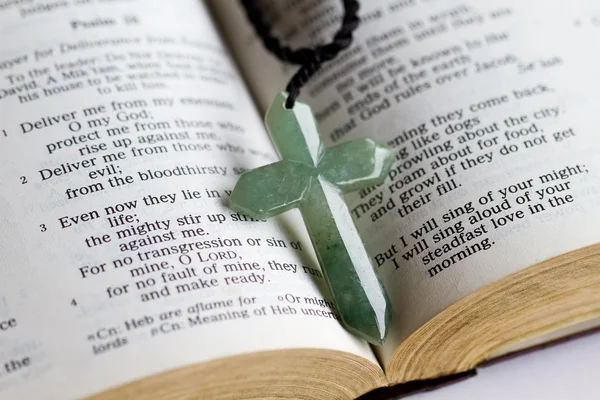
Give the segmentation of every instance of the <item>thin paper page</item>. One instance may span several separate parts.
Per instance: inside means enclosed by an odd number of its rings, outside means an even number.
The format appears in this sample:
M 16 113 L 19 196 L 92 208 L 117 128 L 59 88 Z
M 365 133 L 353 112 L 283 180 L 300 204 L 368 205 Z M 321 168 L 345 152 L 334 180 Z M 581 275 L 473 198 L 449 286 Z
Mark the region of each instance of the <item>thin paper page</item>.
M 202 3 L 191 0 L 172 1 L 95 2 L 4 2 L 0 9 L 0 252 L 0 398 L 77 398 L 165 370 L 235 354 L 287 348 L 326 348 L 349 352 L 377 362 L 367 344 L 354 338 L 341 327 L 335 308 L 323 294 L 325 285 L 297 210 L 270 221 L 253 221 L 228 209 L 227 198 L 242 171 L 278 160 L 261 120 Z
M 303 97 L 314 108 L 324 140 L 332 145 L 367 135 L 393 146 L 397 160 L 384 184 L 347 197 L 348 203 L 396 307 L 391 337 L 380 352 L 385 362 L 402 339 L 455 301 L 493 281 L 532 264 L 600 240 L 598 191 L 600 175 L 599 141 L 597 133 L 597 61 L 592 40 L 580 24 L 586 7 L 559 1 L 408 1 L 361 1 L 362 22 L 352 47 L 328 64 L 303 90 Z M 228 20 L 222 23 L 256 97 L 263 106 L 284 85 L 295 67 L 282 67 L 253 34 L 241 10 L 224 1 L 212 4 Z M 341 2 L 333 0 L 318 4 L 308 1 L 265 2 L 269 17 L 286 44 L 309 46 L 329 41 L 340 24 Z

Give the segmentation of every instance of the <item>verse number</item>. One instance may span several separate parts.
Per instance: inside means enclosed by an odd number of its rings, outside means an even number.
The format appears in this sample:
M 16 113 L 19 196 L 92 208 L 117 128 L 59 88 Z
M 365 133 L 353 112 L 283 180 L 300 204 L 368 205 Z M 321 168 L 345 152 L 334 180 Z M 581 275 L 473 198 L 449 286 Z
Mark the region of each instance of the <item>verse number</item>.
M 27 178 L 25 176 L 21 176 L 20 178 L 21 180 L 21 184 L 25 184 L 28 183 Z
M 40 228 L 41 232 L 46 232 L 47 230 L 47 228 L 45 224 L 40 224 Z

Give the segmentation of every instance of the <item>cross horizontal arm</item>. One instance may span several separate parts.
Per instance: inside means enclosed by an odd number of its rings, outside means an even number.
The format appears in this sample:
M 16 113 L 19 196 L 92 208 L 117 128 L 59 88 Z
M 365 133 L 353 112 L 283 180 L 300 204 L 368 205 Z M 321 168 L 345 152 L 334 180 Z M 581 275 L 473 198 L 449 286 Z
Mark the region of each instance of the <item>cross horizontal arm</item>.
M 317 166 L 320 175 L 330 182 L 336 184 L 342 191 L 347 192 L 358 190 L 362 188 L 382 183 L 386 177 L 394 158 L 392 149 L 387 146 L 379 144 L 370 139 L 358 139 L 331 147 L 326 149 Z
M 309 167 L 301 163 L 287 160 L 283 160 L 253 170 L 244 172 L 238 181 L 230 197 L 230 205 L 232 209 L 256 219 L 263 219 L 271 217 L 297 207 L 304 197 L 310 186 L 314 168 Z

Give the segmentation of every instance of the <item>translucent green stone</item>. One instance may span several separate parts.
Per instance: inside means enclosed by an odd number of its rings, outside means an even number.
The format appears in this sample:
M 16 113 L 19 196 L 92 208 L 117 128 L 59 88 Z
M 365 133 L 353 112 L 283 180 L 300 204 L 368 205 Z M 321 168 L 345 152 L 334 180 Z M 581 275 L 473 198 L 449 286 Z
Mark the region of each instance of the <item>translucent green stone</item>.
M 243 174 L 238 181 L 230 197 L 231 206 L 240 212 L 257 219 L 265 219 L 299 206 L 309 188 L 313 173 L 313 168 L 301 163 L 287 160 L 283 160 L 256 169 Z
M 266 218 L 296 207 L 300 209 L 322 270 L 330 288 L 343 322 L 351 331 L 372 343 L 381 344 L 385 339 L 391 316 L 390 303 L 343 198 L 343 193 L 378 184 L 384 180 L 393 161 L 393 154 L 390 148 L 376 143 L 369 139 L 356 140 L 325 149 L 319 136 L 315 121 L 309 106 L 298 101 L 292 110 L 285 108 L 286 93 L 279 93 L 266 114 L 266 126 L 281 156 L 281 161 L 243 173 L 231 196 L 231 208 L 255 218 Z
M 372 186 L 383 182 L 389 171 L 394 159 L 390 149 L 386 146 L 382 146 L 370 139 L 360 139 L 348 142 L 326 149 L 318 164 L 318 168 L 319 174 L 330 182 L 336 184 L 342 191 L 347 192 L 359 190 L 362 188 Z

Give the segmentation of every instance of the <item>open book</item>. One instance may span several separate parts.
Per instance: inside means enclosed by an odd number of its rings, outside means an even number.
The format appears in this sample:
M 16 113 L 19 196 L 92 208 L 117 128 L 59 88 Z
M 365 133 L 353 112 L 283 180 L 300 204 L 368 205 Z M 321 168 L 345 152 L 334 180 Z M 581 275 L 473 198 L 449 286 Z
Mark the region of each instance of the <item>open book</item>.
M 261 120 L 267 106 L 295 69 L 278 62 L 262 48 L 237 1 L 41 1 L 3 0 L 0 11 L 0 398 L 268 398 L 351 399 L 384 387 L 468 373 L 483 362 L 600 325 L 600 147 L 596 50 L 599 39 L 594 2 L 478 0 L 364 0 L 354 45 L 330 63 L 307 85 L 301 98 L 312 107 L 324 142 L 329 145 L 368 136 L 393 147 L 396 160 L 384 184 L 346 196 L 347 203 L 393 303 L 393 322 L 385 346 L 372 347 L 342 329 L 297 209 L 267 221 L 253 220 L 228 209 L 228 197 L 241 172 L 278 160 Z M 264 1 L 265 10 L 281 38 L 295 46 L 325 42 L 338 28 L 342 9 L 339 0 Z

